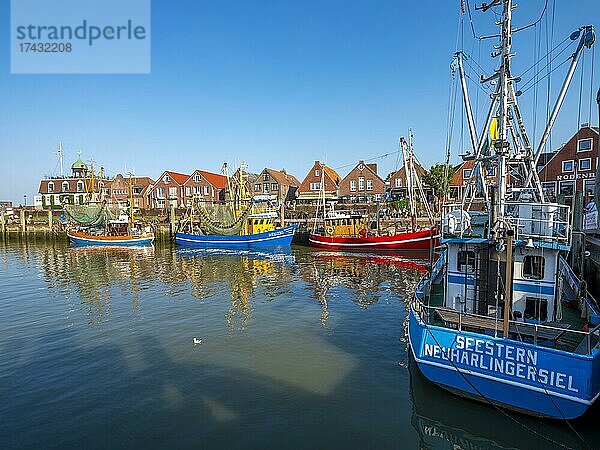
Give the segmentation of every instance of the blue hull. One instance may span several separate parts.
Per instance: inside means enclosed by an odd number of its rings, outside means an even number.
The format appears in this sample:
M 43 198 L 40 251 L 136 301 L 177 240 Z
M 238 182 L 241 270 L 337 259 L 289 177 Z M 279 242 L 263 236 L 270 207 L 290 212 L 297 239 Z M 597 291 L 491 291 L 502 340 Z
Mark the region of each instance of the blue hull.
M 243 249 L 261 247 L 289 247 L 296 229 L 298 225 L 292 225 L 267 232 L 238 236 L 223 236 L 176 233 L 175 242 L 182 245 L 211 248 Z
M 600 350 L 594 349 L 592 355 L 581 355 L 501 338 L 424 324 L 411 305 L 409 325 L 409 338 L 412 354 L 421 372 L 431 381 L 443 387 L 466 397 L 493 403 L 529 414 L 559 419 L 572 419 L 582 415 L 598 397 L 600 390 Z

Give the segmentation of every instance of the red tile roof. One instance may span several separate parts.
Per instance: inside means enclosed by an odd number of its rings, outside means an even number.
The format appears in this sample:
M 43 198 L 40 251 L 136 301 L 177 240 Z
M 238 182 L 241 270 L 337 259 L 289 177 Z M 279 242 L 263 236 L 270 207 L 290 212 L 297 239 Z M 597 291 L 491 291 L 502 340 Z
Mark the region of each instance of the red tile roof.
M 183 185 L 185 182 L 190 176 L 190 175 L 183 174 L 175 172 L 169 171 L 165 171 L 165 173 L 169 175 L 172 179 L 178 183 L 178 184 Z
M 201 170 L 196 171 L 206 180 L 215 187 L 219 189 L 224 189 L 227 185 L 227 177 L 223 175 L 209 172 Z

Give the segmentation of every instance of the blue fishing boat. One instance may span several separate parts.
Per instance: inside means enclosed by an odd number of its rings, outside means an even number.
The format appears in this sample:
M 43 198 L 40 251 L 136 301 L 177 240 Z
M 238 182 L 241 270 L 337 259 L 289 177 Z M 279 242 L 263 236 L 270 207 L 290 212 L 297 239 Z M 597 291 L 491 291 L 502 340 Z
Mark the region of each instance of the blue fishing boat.
M 237 176 L 230 179 L 227 169 L 227 163 L 222 168 L 227 180 L 228 191 L 232 197 L 229 201 L 215 203 L 205 202 L 201 195 L 194 195 L 190 204 L 185 218 L 181 223 L 175 235 L 175 243 L 182 245 L 209 248 L 218 248 L 241 249 L 272 247 L 290 247 L 297 225 L 283 226 L 283 212 L 281 219 L 276 211 L 283 211 L 282 207 L 277 207 L 268 200 L 264 202 L 254 201 L 250 196 L 248 190 L 248 181 L 243 162 L 236 172 Z
M 183 245 L 211 248 L 235 248 L 242 249 L 264 247 L 290 247 L 297 225 L 293 225 L 277 228 L 269 231 L 251 234 L 227 236 L 180 233 L 176 233 L 176 243 Z
M 571 58 L 571 67 L 539 143 L 535 149 L 524 127 L 510 70 L 513 2 L 509 0 L 497 0 L 481 7 L 485 10 L 501 5 L 500 42 L 497 55 L 501 60 L 495 75 L 491 78 L 495 91 L 482 129 L 477 131 L 470 105 L 462 62 L 463 55 L 457 52 L 455 66 L 460 78 L 472 149 L 463 159 L 473 162 L 473 169 L 461 202 L 445 206 L 441 226 L 443 251 L 431 271 L 422 279 L 410 304 L 408 335 L 412 355 L 418 367 L 427 379 L 459 395 L 529 414 L 557 419 L 573 419 L 583 414 L 600 396 L 600 317 L 598 305 L 575 275 L 564 257 L 571 249 L 573 237 L 570 206 L 549 202 L 537 176 L 536 166 L 560 107 L 581 53 L 595 42 L 592 26 L 583 27 L 570 36 L 579 43 Z M 487 213 L 487 220 L 483 227 L 474 227 L 469 212 L 473 210 Z M 490 185 L 484 175 L 494 173 L 495 182 Z

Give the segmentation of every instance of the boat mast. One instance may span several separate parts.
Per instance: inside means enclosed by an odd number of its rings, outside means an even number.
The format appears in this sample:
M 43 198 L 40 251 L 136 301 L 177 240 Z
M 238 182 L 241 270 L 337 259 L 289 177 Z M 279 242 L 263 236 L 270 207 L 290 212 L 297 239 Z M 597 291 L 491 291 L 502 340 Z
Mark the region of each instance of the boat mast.
M 416 214 L 414 201 L 413 188 L 413 180 L 411 166 L 412 157 L 409 155 L 410 149 L 406 142 L 405 137 L 400 137 L 399 143 L 402 153 L 404 164 L 406 182 L 409 206 L 409 210 L 411 219 L 411 231 L 415 231 L 416 222 L 415 218 Z M 410 134 L 409 137 L 410 140 Z
M 129 213 L 130 219 L 130 226 L 132 230 L 134 227 L 134 216 L 133 195 L 133 180 L 132 173 L 130 172 L 128 173 L 129 179 L 129 197 L 130 215 Z

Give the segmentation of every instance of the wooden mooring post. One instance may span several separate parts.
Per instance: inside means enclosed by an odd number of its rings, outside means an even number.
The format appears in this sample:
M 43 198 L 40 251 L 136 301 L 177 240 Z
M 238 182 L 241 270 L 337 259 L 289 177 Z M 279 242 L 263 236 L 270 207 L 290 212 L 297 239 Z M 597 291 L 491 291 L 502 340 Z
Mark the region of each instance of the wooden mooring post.
M 20 230 L 23 235 L 25 234 L 26 230 L 26 220 L 25 211 L 26 210 L 22 209 L 20 211 Z
M 52 209 L 49 209 L 48 212 L 48 225 L 52 230 L 53 220 Z
M 172 238 L 175 232 L 175 225 L 176 221 L 175 212 L 175 205 L 173 204 L 171 204 L 170 215 L 170 235 Z

